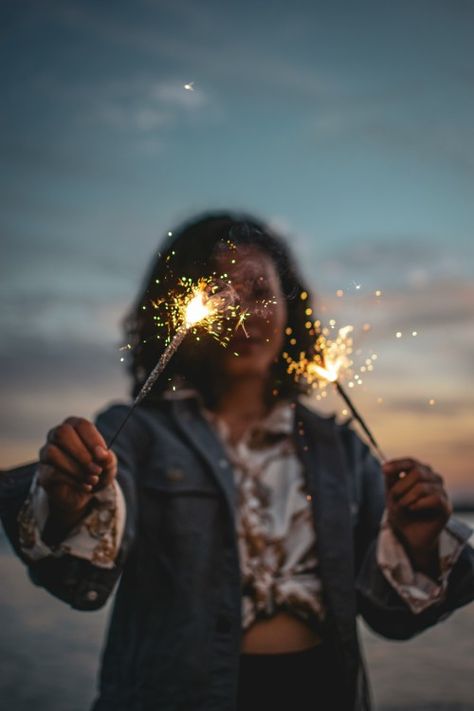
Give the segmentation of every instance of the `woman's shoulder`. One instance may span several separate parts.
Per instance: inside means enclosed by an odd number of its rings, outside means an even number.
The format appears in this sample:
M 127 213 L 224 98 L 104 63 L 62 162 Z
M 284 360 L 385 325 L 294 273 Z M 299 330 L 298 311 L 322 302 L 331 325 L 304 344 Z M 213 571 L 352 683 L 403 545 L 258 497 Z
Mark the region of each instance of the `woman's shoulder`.
M 335 434 L 341 425 L 337 420 L 334 413 L 325 414 L 318 410 L 310 399 L 300 396 L 294 403 L 295 415 L 296 419 L 312 425 L 317 428 L 328 433 L 333 431 Z
M 350 459 L 364 458 L 370 451 L 369 447 L 353 427 L 353 422 L 352 418 L 347 418 L 340 420 L 335 413 L 324 414 L 317 410 L 311 402 L 303 401 L 301 399 L 296 402 L 296 416 L 303 421 L 305 425 L 312 427 L 317 434 L 339 441 Z

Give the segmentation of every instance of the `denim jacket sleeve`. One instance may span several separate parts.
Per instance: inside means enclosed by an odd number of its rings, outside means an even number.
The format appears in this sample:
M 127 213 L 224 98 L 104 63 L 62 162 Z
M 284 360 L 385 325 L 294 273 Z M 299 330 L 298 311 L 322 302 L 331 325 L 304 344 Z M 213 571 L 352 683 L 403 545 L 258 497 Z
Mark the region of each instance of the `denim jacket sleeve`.
M 16 552 L 28 567 L 29 576 L 35 584 L 45 588 L 55 596 L 70 604 L 74 608 L 84 610 L 94 610 L 104 605 L 115 586 L 134 542 L 136 530 L 136 511 L 137 507 L 136 478 L 142 457 L 146 450 L 147 428 L 140 420 L 140 413 L 136 412 L 123 429 L 113 448 L 118 460 L 118 470 L 117 479 L 125 500 L 126 510 L 126 519 L 121 543 L 113 568 L 104 568 L 95 565 L 88 560 L 67 554 L 59 556 L 47 556 L 35 561 L 30 560 L 21 550 L 18 527 L 18 515 L 30 489 L 36 469 L 36 463 L 5 473 L 0 483 L 0 513 L 5 530 Z M 127 413 L 127 406 L 115 405 L 98 416 L 96 424 L 106 440 L 110 439 Z
M 360 470 L 360 519 L 355 533 L 358 610 L 368 624 L 375 632 L 392 639 L 408 639 L 447 617 L 456 609 L 467 604 L 474 599 L 474 551 L 467 543 L 463 548 L 452 568 L 449 575 L 444 596 L 439 601 L 416 614 L 383 573 L 377 561 L 377 549 L 378 537 L 385 501 L 384 480 L 380 470 L 380 465 L 363 444 L 362 463 Z M 466 541 L 469 529 L 452 517 L 446 525 L 446 529 L 462 542 Z

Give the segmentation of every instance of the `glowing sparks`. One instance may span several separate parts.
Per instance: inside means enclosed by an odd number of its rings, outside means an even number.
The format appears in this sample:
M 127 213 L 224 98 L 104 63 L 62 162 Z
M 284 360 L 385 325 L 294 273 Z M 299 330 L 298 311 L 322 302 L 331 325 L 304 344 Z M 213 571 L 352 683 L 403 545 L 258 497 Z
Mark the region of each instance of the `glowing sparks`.
M 299 360 L 292 359 L 288 353 L 284 354 L 288 366 L 287 370 L 289 374 L 293 374 L 296 380 L 304 380 L 309 387 L 322 389 L 329 383 L 334 383 L 343 372 L 348 372 L 352 364 L 351 356 L 352 350 L 352 339 L 351 335 L 353 328 L 350 324 L 339 329 L 335 338 L 330 335 L 336 324 L 336 320 L 329 321 L 331 328 L 323 328 L 316 338 L 314 349 L 314 357 L 301 351 Z M 295 346 L 296 340 L 290 338 L 290 344 Z
M 208 306 L 204 301 L 203 297 L 204 295 L 202 291 L 199 291 L 188 303 L 185 309 L 185 320 L 184 318 L 186 329 L 210 316 L 211 312 Z
M 239 310 L 236 294 L 230 283 L 211 278 L 201 278 L 196 285 L 188 278 L 183 277 L 179 282 L 180 291 L 168 294 L 166 299 L 151 303 L 160 313 L 154 319 L 160 327 L 164 325 L 163 313 L 167 315 L 166 325 L 169 331 L 173 329 L 173 335 L 168 334 L 168 344 L 155 366 L 149 374 L 137 395 L 126 416 L 108 444 L 110 448 L 135 408 L 150 392 L 156 382 L 183 341 L 188 332 L 197 333 L 197 328 L 202 329 L 219 340 L 223 345 L 227 345 L 233 330 L 226 322 L 237 315 Z M 239 313 L 242 323 L 245 316 Z
M 197 336 L 199 332 L 205 331 L 217 340 L 222 345 L 227 346 L 236 327 L 234 321 L 238 321 L 237 327 L 241 325 L 247 316 L 247 312 L 241 310 L 238 301 L 237 295 L 230 282 L 224 275 L 219 276 L 215 275 L 199 279 L 197 283 L 187 277 L 181 277 L 178 281 L 177 288 L 170 291 L 166 298 L 162 298 L 151 302 L 154 310 L 153 318 L 157 329 L 157 338 L 164 338 L 166 344 L 170 343 L 177 331 L 184 329 Z
M 190 279 L 183 278 L 179 281 L 185 291 L 183 295 L 177 295 L 164 305 L 169 308 L 171 320 L 175 328 L 175 333 L 142 387 L 136 398 L 134 405 L 139 403 L 149 392 L 190 329 L 195 333 L 198 326 L 216 337 L 222 336 L 222 323 L 229 315 L 229 310 L 234 316 L 237 308 L 235 292 L 228 283 L 220 287 L 210 279 L 201 278 L 195 286 Z M 165 303 L 152 304 L 157 308 Z
M 302 351 L 298 360 L 293 359 L 286 351 L 283 355 L 286 361 L 288 374 L 293 374 L 296 380 L 302 380 L 311 388 L 318 390 L 316 400 L 322 400 L 327 394 L 325 389 L 328 383 L 332 383 L 347 406 L 343 413 L 350 411 L 365 433 L 382 460 L 385 461 L 385 457 L 369 428 L 344 389 L 339 379 L 350 374 L 353 363 L 351 358 L 352 350 L 352 339 L 353 325 L 348 325 L 338 329 L 336 338 L 332 337 L 336 322 L 332 318 L 329 322 L 330 328 L 324 327 L 319 332 L 314 346 L 312 355 Z M 373 364 L 377 358 L 377 354 L 372 354 L 359 369 L 361 373 L 373 370 Z M 355 373 L 348 383 L 349 388 L 362 385 L 363 381 L 359 373 Z M 292 337 L 290 344 L 297 341 Z
M 247 312 L 243 312 L 239 314 L 238 320 L 235 328 L 236 332 L 240 326 L 248 339 L 249 335 L 244 324 L 245 319 L 248 317 L 249 313 Z

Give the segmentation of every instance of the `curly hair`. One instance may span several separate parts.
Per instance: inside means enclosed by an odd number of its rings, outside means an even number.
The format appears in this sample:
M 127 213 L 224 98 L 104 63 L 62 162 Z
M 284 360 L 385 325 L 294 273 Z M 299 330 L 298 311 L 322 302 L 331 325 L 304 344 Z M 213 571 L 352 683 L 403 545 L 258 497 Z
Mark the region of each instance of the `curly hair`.
M 296 360 L 302 351 L 311 353 L 314 346 L 314 330 L 308 329 L 308 312 L 311 302 L 310 290 L 304 283 L 285 239 L 263 222 L 250 215 L 225 211 L 205 213 L 185 223 L 168 234 L 157 257 L 151 265 L 137 299 L 123 321 L 125 336 L 130 345 L 128 370 L 132 378 L 132 396 L 136 396 L 160 356 L 160 342 L 156 324 L 151 315 L 148 304 L 165 299 L 182 274 L 195 280 L 212 272 L 214 259 L 219 247 L 229 242 L 235 245 L 252 245 L 271 257 L 277 271 L 287 306 L 287 318 L 284 347 L 272 367 L 269 390 L 275 398 L 293 398 L 305 388 L 287 373 L 287 366 L 282 356 L 283 351 Z M 194 343 L 192 349 L 186 347 L 186 342 L 177 351 L 156 383 L 147 400 L 153 402 L 178 377 L 197 390 L 209 406 L 215 399 L 217 383 L 212 364 L 212 346 L 207 338 Z

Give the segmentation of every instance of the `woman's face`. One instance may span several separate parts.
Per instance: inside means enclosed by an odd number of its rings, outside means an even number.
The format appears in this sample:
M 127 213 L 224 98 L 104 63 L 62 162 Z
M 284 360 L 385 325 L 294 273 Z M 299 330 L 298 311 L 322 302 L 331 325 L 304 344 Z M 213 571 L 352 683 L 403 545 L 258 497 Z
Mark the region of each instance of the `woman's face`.
M 286 300 L 282 290 L 277 270 L 272 258 L 263 251 L 250 245 L 241 245 L 218 256 L 217 261 L 218 272 L 227 274 L 237 294 L 242 311 L 250 312 L 242 326 L 237 327 L 227 348 L 220 348 L 218 363 L 224 374 L 231 377 L 254 376 L 266 377 L 271 366 L 282 350 L 287 316 Z

